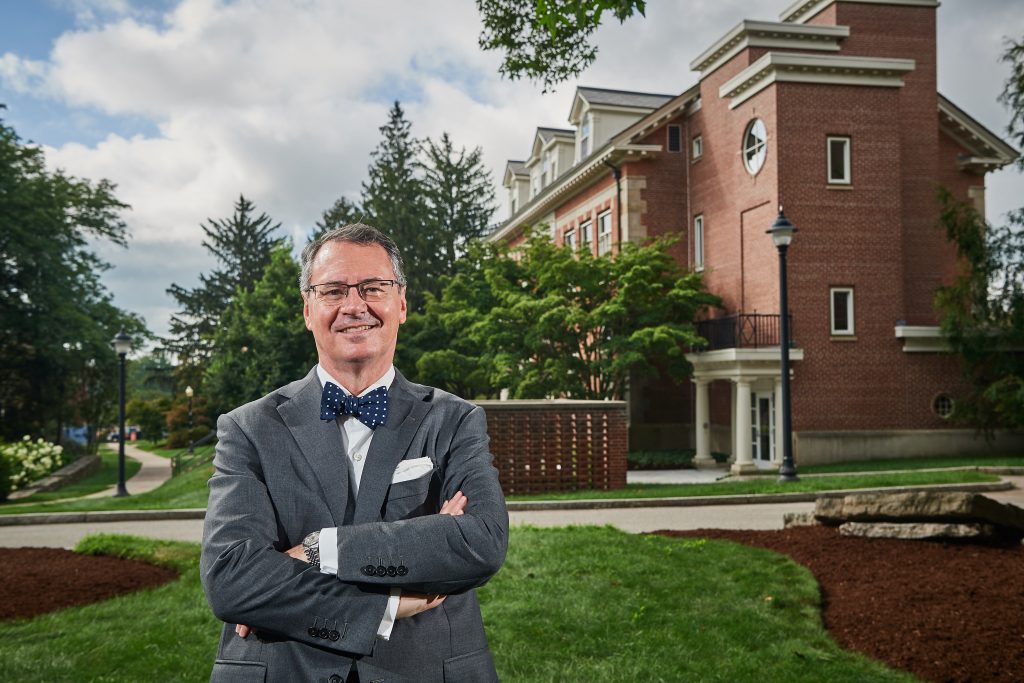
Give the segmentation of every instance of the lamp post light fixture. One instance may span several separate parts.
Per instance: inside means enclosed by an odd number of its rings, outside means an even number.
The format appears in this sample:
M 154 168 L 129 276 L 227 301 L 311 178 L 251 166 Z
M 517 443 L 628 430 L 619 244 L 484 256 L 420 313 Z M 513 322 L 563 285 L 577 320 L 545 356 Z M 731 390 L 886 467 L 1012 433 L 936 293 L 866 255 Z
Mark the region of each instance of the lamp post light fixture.
M 115 497 L 129 496 L 125 484 L 125 396 L 126 392 L 125 383 L 125 368 L 126 356 L 132 349 L 132 339 L 122 328 L 116 336 L 111 340 L 111 344 L 119 358 L 119 431 L 118 482 Z
M 778 215 L 771 228 L 766 232 L 771 236 L 779 254 L 780 300 L 780 333 L 782 408 L 783 458 L 779 473 L 779 482 L 794 482 L 799 480 L 797 474 L 792 453 L 791 400 L 790 386 L 789 357 L 790 343 L 787 282 L 787 252 L 793 236 L 797 229 L 786 217 L 780 204 Z
M 185 388 L 185 393 L 188 398 L 188 419 L 189 441 L 188 453 L 192 456 L 194 444 L 192 434 L 193 436 L 193 402 L 194 390 L 190 385 Z

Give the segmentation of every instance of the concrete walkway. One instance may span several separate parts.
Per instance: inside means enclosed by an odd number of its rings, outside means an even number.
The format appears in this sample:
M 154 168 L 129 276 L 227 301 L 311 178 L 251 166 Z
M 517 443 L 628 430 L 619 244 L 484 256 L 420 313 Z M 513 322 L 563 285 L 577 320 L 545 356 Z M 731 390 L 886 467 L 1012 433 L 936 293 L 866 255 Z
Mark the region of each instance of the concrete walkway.
M 136 495 L 154 490 L 171 478 L 172 472 L 172 459 L 153 454 L 129 443 L 125 443 L 125 456 L 140 462 L 142 466 L 138 472 L 126 481 L 126 488 L 130 495 Z M 109 497 L 116 493 L 117 487 L 116 485 L 107 489 L 90 494 L 82 498 L 98 498 Z

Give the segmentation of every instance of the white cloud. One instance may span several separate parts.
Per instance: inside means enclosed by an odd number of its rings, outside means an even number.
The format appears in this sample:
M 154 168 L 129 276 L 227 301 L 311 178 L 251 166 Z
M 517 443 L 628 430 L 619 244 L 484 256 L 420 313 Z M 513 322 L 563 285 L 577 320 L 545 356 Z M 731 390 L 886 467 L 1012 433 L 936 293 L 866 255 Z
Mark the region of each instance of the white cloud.
M 228 216 L 239 193 L 244 193 L 300 243 L 320 213 L 341 194 L 356 197 L 391 102 L 401 100 L 418 138 L 448 131 L 458 145 L 483 147 L 485 158 L 499 184 L 506 159 L 525 157 L 537 125 L 565 126 L 575 83 L 543 96 L 532 83 L 504 81 L 498 75 L 499 55 L 481 52 L 476 44 L 480 26 L 475 4 L 466 0 L 347 2 L 328 0 L 181 0 L 162 13 L 122 0 L 61 0 L 76 13 L 78 28 L 59 37 L 45 63 L 8 53 L 0 57 L 0 85 L 65 103 L 69 119 L 82 112 L 147 121 L 156 133 L 128 136 L 115 130 L 91 146 L 74 143 L 46 149 L 50 163 L 83 177 L 111 179 L 119 185 L 118 196 L 134 207 L 126 217 L 134 238 L 129 253 L 109 254 L 120 265 L 108 279 L 121 305 L 143 312 L 154 330 L 165 332 L 168 300 L 162 291 L 173 281 L 191 284 L 183 275 L 209 268 L 199 224 L 208 217 Z M 697 82 L 688 62 L 744 17 L 775 20 L 789 0 L 651 0 L 645 17 L 632 18 L 621 26 L 613 19 L 597 33 L 600 57 L 579 81 L 593 86 L 676 93 Z M 985 13 L 961 3 L 944 3 L 940 11 L 940 82 L 943 93 L 1001 134 L 1007 117 L 995 100 L 1006 72 L 993 63 L 1001 50 L 997 36 L 1024 33 L 1024 21 L 1009 0 L 992 1 Z M 959 40 L 957 25 L 979 40 Z M 990 195 L 990 207 L 1001 203 Z

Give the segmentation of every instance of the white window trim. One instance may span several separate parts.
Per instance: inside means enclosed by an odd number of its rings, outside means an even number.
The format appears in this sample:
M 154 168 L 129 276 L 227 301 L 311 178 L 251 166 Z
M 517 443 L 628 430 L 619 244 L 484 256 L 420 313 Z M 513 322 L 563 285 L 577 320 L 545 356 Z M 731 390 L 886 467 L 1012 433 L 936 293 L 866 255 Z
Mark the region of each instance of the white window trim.
M 705 244 L 704 221 L 703 213 L 694 217 L 694 271 L 704 271 L 705 259 L 704 248 Z
M 741 146 L 741 154 L 743 165 L 750 175 L 755 176 L 761 171 L 767 160 L 768 143 L 769 138 L 766 124 L 759 117 L 750 120 L 744 130 Z M 748 147 L 747 138 L 758 124 L 764 134 L 759 143 Z M 752 161 L 756 166 L 752 165 Z
M 587 251 L 590 251 L 591 245 L 593 241 L 593 220 L 588 219 L 581 222 L 578 227 L 577 230 L 579 238 L 579 245 L 582 250 L 584 245 L 587 245 Z M 584 240 L 584 236 L 588 231 L 590 235 L 590 239 Z
M 598 256 L 611 252 L 611 242 L 612 228 L 611 209 L 598 213 L 597 220 L 597 232 Z M 602 227 L 605 223 L 608 227 L 607 232 L 602 231 Z M 607 217 L 607 221 L 603 220 Z M 606 235 L 607 239 L 603 239 Z
M 827 164 L 826 168 L 827 172 L 827 182 L 831 185 L 848 185 L 852 183 L 851 167 L 852 147 L 852 142 L 850 136 L 827 136 L 826 140 Z M 832 177 L 832 143 L 835 141 L 845 142 L 844 174 L 843 178 L 837 179 Z
M 833 336 L 851 336 L 855 334 L 854 301 L 854 289 L 851 287 L 831 287 L 829 291 L 830 315 L 830 331 Z M 844 292 L 848 293 L 847 302 L 847 319 L 849 323 L 849 329 L 843 330 L 837 330 L 835 324 L 836 319 L 835 310 L 835 293 Z
M 578 250 L 578 245 L 576 229 L 573 228 L 566 231 L 563 236 L 563 245 L 571 248 L 574 253 Z
M 692 159 L 695 160 L 702 158 L 703 154 L 703 145 L 702 136 L 699 134 L 693 137 L 691 145 L 691 149 Z

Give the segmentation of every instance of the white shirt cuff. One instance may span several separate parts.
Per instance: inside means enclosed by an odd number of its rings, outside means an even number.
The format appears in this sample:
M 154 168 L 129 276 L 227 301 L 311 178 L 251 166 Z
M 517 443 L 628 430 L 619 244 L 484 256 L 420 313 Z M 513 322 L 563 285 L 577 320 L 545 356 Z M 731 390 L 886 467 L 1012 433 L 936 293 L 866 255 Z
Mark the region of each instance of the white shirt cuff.
M 401 593 L 401 589 L 397 587 L 392 587 L 386 610 L 377 631 L 377 637 L 385 640 L 389 640 L 397 615 Z
M 320 569 L 321 573 L 337 575 L 338 571 L 337 528 L 331 527 L 321 529 L 319 541 Z

